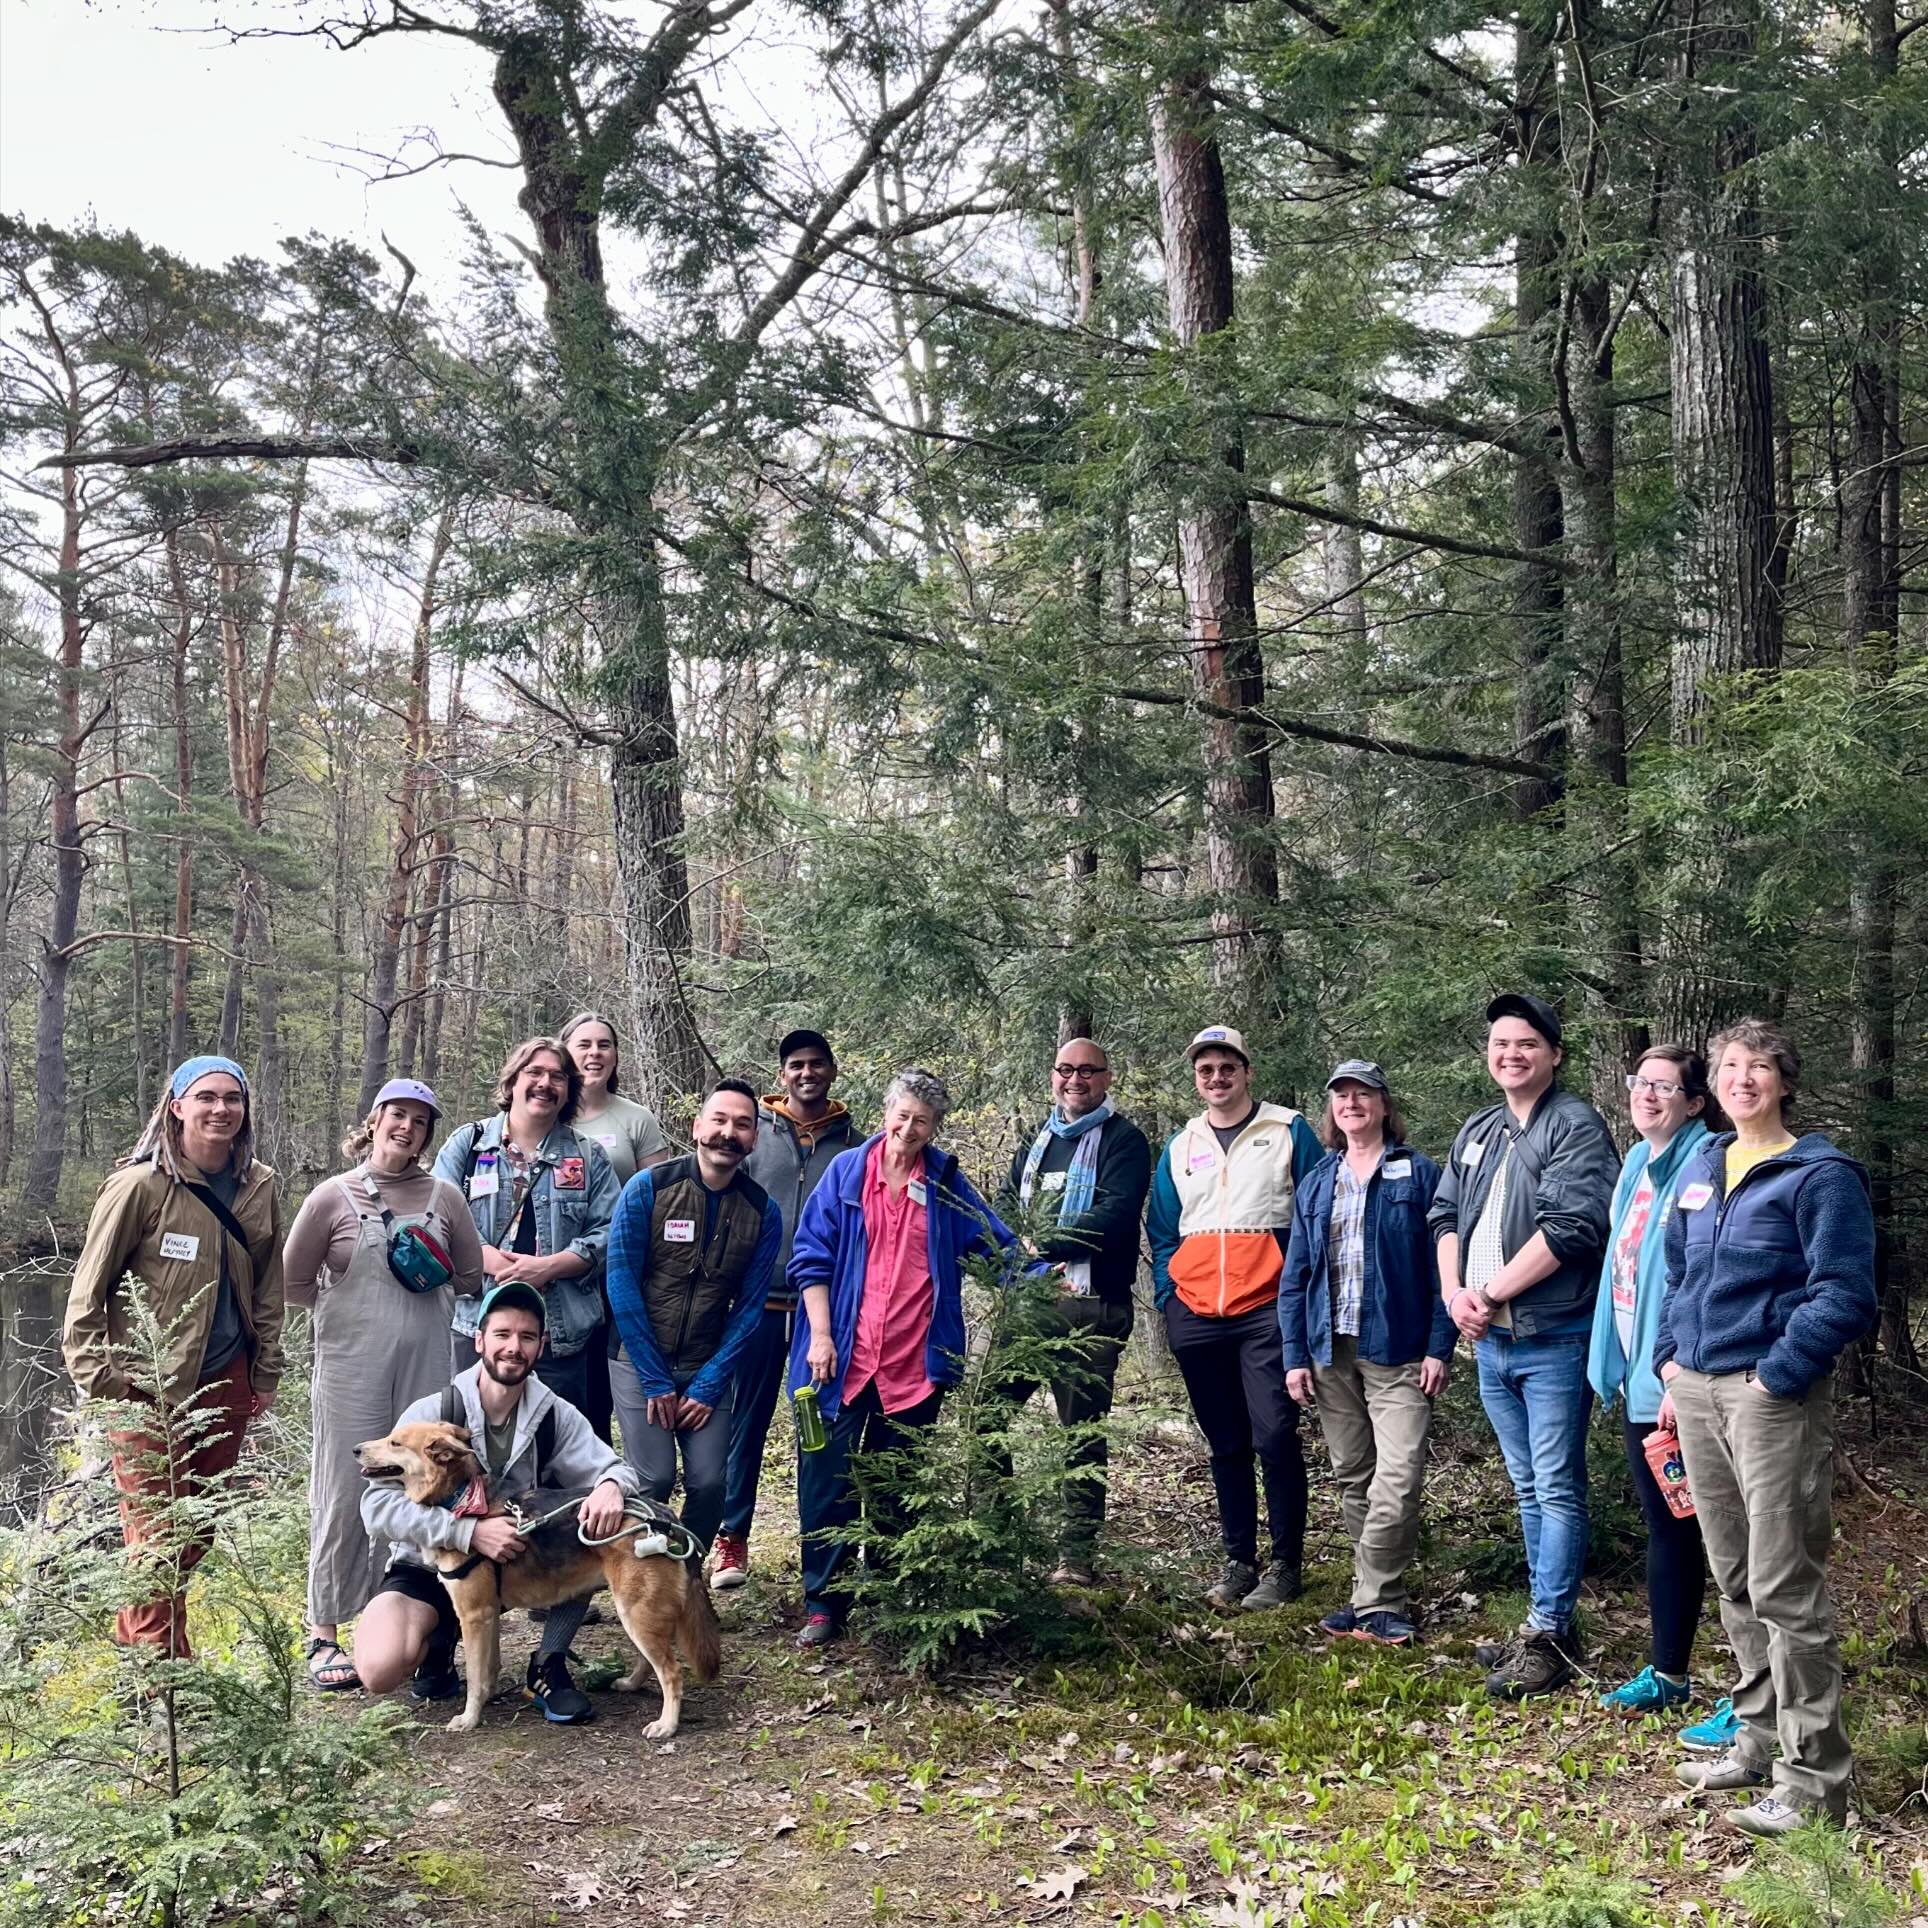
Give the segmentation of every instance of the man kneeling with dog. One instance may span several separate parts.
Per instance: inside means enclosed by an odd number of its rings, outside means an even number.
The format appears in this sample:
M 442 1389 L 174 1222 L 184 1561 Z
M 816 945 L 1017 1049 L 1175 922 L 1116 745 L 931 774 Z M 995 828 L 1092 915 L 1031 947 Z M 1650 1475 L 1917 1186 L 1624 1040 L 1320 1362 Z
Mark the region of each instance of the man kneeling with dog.
M 412 1675 L 416 1699 L 449 1699 L 462 1690 L 453 1665 L 458 1638 L 468 1650 L 468 1707 L 450 1726 L 471 1729 L 495 1685 L 498 1619 L 503 1606 L 516 1606 L 562 1565 L 587 1566 L 581 1578 L 592 1587 L 604 1579 L 592 1541 L 610 1539 L 624 1527 L 626 1502 L 640 1491 L 636 1476 L 575 1409 L 532 1376 L 544 1339 L 545 1307 L 541 1292 L 522 1282 L 494 1286 L 481 1303 L 476 1333 L 479 1363 L 456 1377 L 449 1389 L 411 1404 L 389 1436 L 357 1448 L 369 1483 L 360 1503 L 365 1524 L 392 1541 L 390 1566 L 356 1627 L 354 1664 L 367 1691 L 382 1694 Z M 591 1703 L 572 1681 L 565 1658 L 590 1604 L 586 1593 L 552 1603 L 527 1675 L 527 1693 L 551 1723 L 575 1723 L 591 1717 Z M 533 1518 L 586 1489 L 587 1497 L 563 1519 L 527 1540 L 501 1508 L 513 1499 Z M 680 1561 L 634 1558 L 627 1540 L 613 1542 L 628 1567 L 667 1568 L 683 1580 Z M 681 1680 L 673 1693 L 665 1686 L 665 1713 L 673 1723 Z M 662 1675 L 652 1642 L 637 1641 Z

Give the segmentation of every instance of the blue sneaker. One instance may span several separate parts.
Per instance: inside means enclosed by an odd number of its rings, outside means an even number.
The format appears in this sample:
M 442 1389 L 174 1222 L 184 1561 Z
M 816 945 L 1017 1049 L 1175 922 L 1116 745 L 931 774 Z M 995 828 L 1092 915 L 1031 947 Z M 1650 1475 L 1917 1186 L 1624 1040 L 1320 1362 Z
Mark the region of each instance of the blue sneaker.
M 1707 1717 L 1683 1729 L 1678 1736 L 1679 1744 L 1689 1752 L 1705 1754 L 1725 1754 L 1732 1749 L 1741 1731 L 1741 1722 L 1733 1711 L 1730 1697 L 1721 1697 Z
M 1692 1697 L 1691 1683 L 1668 1679 L 1650 1665 L 1622 1686 L 1599 1697 L 1601 1706 L 1624 1716 L 1637 1717 L 1662 1712 L 1685 1703 Z
M 1359 1615 L 1353 1638 L 1372 1644 L 1396 1647 L 1412 1645 L 1416 1639 L 1416 1629 L 1413 1622 L 1403 1614 L 1389 1610 L 1378 1610 Z
M 1358 1615 L 1349 1603 L 1323 1617 L 1318 1624 L 1322 1632 L 1335 1637 L 1345 1637 L 1353 1634 L 1358 1624 Z

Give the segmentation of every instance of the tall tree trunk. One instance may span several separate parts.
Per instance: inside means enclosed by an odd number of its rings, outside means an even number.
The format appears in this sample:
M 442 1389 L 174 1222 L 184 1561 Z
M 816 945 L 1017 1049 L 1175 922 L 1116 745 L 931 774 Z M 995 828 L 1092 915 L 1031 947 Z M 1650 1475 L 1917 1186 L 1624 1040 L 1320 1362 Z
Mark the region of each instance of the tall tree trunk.
M 1850 379 L 1850 443 L 1843 487 L 1844 641 L 1859 680 L 1872 689 L 1884 688 L 1896 670 L 1901 588 L 1900 333 L 1892 230 L 1884 222 L 1899 198 L 1899 159 L 1890 132 L 1882 131 L 1879 159 L 1883 200 L 1874 217 L 1879 231 L 1861 244 L 1860 318 Z M 1854 968 L 1850 1044 L 1859 1102 L 1858 1145 L 1868 1165 L 1876 1225 L 1876 1280 L 1882 1345 L 1893 1363 L 1913 1373 L 1921 1365 L 1912 1329 L 1905 1247 L 1894 1238 L 1899 1147 L 1896 1142 L 1897 994 L 1895 944 L 1903 875 L 1878 834 L 1856 861 L 1849 902 Z M 1868 62 L 1878 84 L 1885 87 L 1897 73 L 1900 44 L 1894 0 L 1865 0 L 1864 31 Z
M 432 741 L 430 714 L 430 646 L 439 576 L 452 539 L 454 506 L 445 506 L 433 538 L 423 578 L 412 644 L 404 760 L 396 803 L 396 827 L 380 929 L 373 952 L 365 1006 L 363 1050 L 356 1116 L 365 1116 L 389 1074 L 391 1033 L 396 1011 L 398 966 L 407 925 L 411 886 L 421 867 L 417 863 L 421 808 L 429 776 Z
M 1212 706 L 1244 712 L 1264 704 L 1264 669 L 1257 633 L 1251 523 L 1242 485 L 1245 455 L 1230 383 L 1206 372 L 1219 348 L 1191 357 L 1203 385 L 1217 386 L 1212 465 L 1179 515 L 1178 549 L 1194 687 Z M 1258 1008 L 1271 941 L 1263 929 L 1279 899 L 1269 744 L 1262 724 L 1200 713 L 1205 779 L 1207 857 L 1213 897 L 1213 982 L 1221 997 L 1242 1012 Z M 1173 335 L 1191 351 L 1227 330 L 1233 321 L 1233 260 L 1228 198 L 1207 70 L 1201 67 L 1166 80 L 1151 103 L 1151 127 L 1158 184 L 1168 308 Z
M 461 732 L 463 664 L 458 656 L 451 679 L 444 754 L 445 776 L 432 846 L 434 866 L 437 931 L 434 971 L 425 1028 L 422 1077 L 433 1087 L 440 1076 L 444 1020 L 453 962 L 455 861 L 452 823 L 456 802 L 455 779 Z
M 181 553 L 178 528 L 170 525 L 164 534 L 163 545 L 175 618 L 170 651 L 170 705 L 175 757 L 175 879 L 169 993 L 168 1067 L 182 1063 L 192 1052 L 189 1009 L 194 849 L 190 823 L 194 776 L 192 732 L 188 700 L 189 654 L 194 632 L 194 612 Z
M 1682 748 L 1702 742 L 1712 683 L 1745 672 L 1777 669 L 1781 658 L 1783 616 L 1779 586 L 1781 524 L 1775 470 L 1775 417 L 1760 223 L 1754 196 L 1755 135 L 1731 97 L 1750 84 L 1746 70 L 1755 55 L 1755 20 L 1747 0 L 1677 0 L 1679 79 L 1690 100 L 1680 116 L 1668 226 L 1674 259 L 1670 335 L 1674 478 L 1680 523 L 1675 552 L 1671 735 Z M 1733 843 L 1717 829 L 1693 844 L 1670 878 L 1663 1010 L 1668 1034 L 1691 1043 L 1702 1041 L 1722 1020 L 1764 1000 L 1759 946 L 1740 926 L 1745 885 Z

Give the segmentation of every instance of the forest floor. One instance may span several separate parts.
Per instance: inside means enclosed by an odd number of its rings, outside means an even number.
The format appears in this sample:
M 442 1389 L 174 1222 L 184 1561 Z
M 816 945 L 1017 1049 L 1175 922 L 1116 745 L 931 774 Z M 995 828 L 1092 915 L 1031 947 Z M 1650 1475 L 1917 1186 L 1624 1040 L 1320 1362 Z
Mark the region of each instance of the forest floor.
M 1654 1920 L 1730 1920 L 1722 1886 L 1755 1852 L 1718 1818 L 1732 1797 L 1689 1795 L 1674 1782 L 1676 1720 L 1624 1723 L 1593 1702 L 1646 1661 L 1630 1502 L 1608 1506 L 1585 1612 L 1598 1677 L 1585 1690 L 1519 1709 L 1488 1701 L 1471 1648 L 1518 1619 L 1511 1503 L 1466 1384 L 1454 1386 L 1453 1451 L 1435 1456 L 1419 1582 L 1425 1644 L 1399 1653 L 1321 1637 L 1316 1623 L 1348 1590 L 1343 1534 L 1316 1444 L 1307 1597 L 1268 1615 L 1214 1616 L 1196 1598 L 1215 1565 L 1204 1452 L 1143 1387 L 1123 1409 L 1114 1466 L 1110 1565 L 1076 1637 L 1048 1659 L 1013 1638 L 935 1682 L 906 1677 L 858 1637 L 815 1656 L 798 1653 L 792 1494 L 772 1459 L 747 1587 L 722 1597 L 724 1672 L 688 1696 L 681 1733 L 662 1746 L 641 1738 L 658 1701 L 599 1692 L 592 1724 L 551 1729 L 516 1695 L 496 1700 L 475 1736 L 449 1736 L 432 1710 L 406 1742 L 410 1817 L 361 1844 L 364 1868 L 389 1894 L 382 1918 L 442 1923 L 729 1924 L 1120 1921 L 1130 1928 L 1325 1928 L 1476 1923 L 1560 1869 L 1630 1881 Z M 1863 1437 L 1850 1443 L 1857 1463 L 1882 1465 L 1878 1494 L 1850 1470 L 1839 1494 L 1834 1570 L 1859 1767 L 1858 1840 L 1910 1917 L 1928 1914 L 1921 1884 L 1928 1857 L 1928 1684 L 1920 1624 L 1928 1594 L 1928 1482 Z M 1699 1657 L 1711 1699 L 1726 1660 L 1711 1605 Z M 612 1624 L 584 1633 L 585 1660 L 619 1651 L 622 1636 Z M 521 1668 L 528 1630 L 518 1616 L 504 1666 Z

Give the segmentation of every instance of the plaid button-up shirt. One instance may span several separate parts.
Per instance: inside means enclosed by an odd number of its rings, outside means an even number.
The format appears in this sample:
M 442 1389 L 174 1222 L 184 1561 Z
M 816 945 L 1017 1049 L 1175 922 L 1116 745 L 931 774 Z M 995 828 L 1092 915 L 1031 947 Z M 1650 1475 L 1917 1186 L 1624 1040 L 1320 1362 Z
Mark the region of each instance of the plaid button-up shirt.
M 1358 1336 L 1365 1276 L 1364 1223 L 1368 1182 L 1355 1177 L 1348 1163 L 1341 1157 L 1328 1229 L 1328 1264 L 1334 1297 L 1333 1331 L 1338 1335 Z

